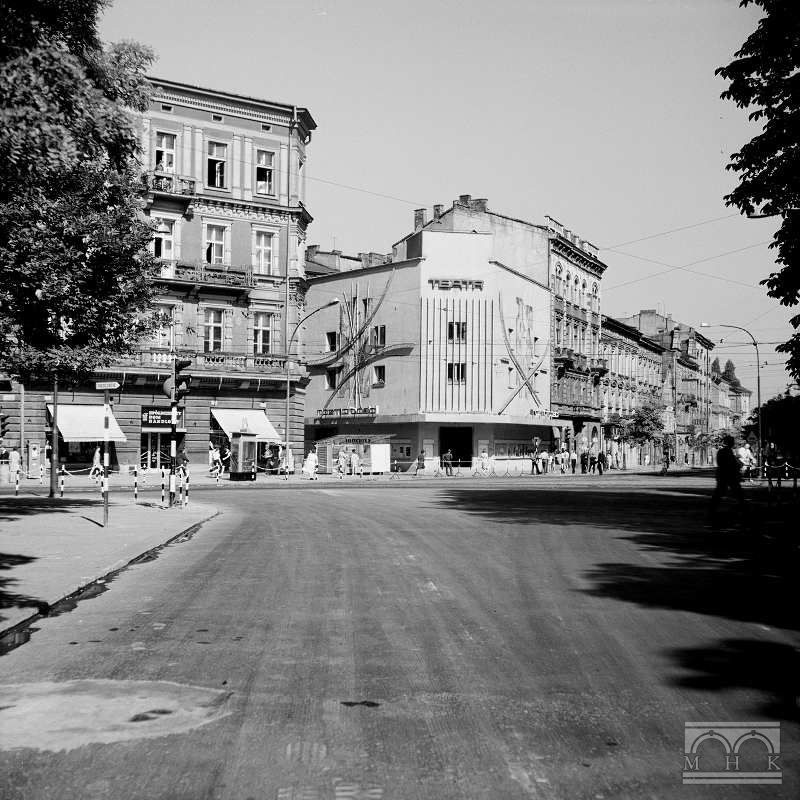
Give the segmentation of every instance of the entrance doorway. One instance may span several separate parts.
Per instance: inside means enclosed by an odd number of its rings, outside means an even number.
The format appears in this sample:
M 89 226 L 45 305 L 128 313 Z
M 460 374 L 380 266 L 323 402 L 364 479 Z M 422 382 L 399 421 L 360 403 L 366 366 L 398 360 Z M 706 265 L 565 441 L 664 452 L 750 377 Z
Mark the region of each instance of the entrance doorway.
M 170 466 L 170 434 L 157 432 L 143 432 L 141 435 L 141 466 L 146 468 L 157 469 Z
M 440 456 L 445 453 L 448 449 L 452 450 L 454 465 L 470 466 L 473 454 L 472 450 L 473 430 L 472 426 L 465 426 L 451 427 L 441 426 L 439 430 L 439 452 Z

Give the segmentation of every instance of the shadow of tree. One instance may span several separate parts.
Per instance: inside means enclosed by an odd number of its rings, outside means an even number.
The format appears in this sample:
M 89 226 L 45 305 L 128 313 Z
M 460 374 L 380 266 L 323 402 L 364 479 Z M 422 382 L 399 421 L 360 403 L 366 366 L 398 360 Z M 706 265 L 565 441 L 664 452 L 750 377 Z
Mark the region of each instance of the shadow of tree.
M 83 498 L 54 498 L 38 497 L 6 497 L 0 498 L 0 521 L 14 521 L 30 515 L 46 513 L 65 513 L 77 509 L 84 509 L 97 507 L 102 505 L 102 500 Z
M 19 582 L 14 578 L 6 577 L 3 573 L 16 567 L 31 563 L 37 559 L 35 557 L 12 554 L 0 553 L 0 610 L 15 607 L 35 607 L 40 614 L 47 610 L 47 603 L 32 597 L 14 592 L 13 587 Z M 0 621 L 8 618 L 0 613 Z
M 721 691 L 729 689 L 756 689 L 767 697 L 753 712 L 767 717 L 791 720 L 800 720 L 800 710 L 798 706 L 798 690 L 800 686 L 800 653 L 792 646 L 780 643 L 747 639 L 724 639 L 706 647 L 678 649 L 666 653 L 687 673 L 672 679 L 673 685 L 703 691 Z

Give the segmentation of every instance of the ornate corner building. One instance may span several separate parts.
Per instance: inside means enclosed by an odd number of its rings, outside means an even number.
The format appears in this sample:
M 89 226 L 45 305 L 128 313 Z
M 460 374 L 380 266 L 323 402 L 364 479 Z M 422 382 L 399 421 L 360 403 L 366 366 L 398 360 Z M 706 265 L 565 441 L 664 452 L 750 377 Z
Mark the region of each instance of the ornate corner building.
M 157 304 L 165 323 L 132 356 L 98 372 L 95 379 L 120 383 L 111 398 L 118 429 L 111 464 L 159 467 L 169 455 L 169 401 L 161 389 L 175 357 L 190 364 L 182 374 L 191 378 L 191 392 L 180 402 L 178 451 L 186 451 L 193 463 L 206 462 L 209 441 L 225 444 L 236 430 L 257 434 L 260 459 L 267 458 L 269 445 L 284 438 L 284 408 L 287 377 L 287 346 L 305 304 L 305 233 L 312 218 L 304 206 L 306 150 L 316 125 L 307 109 L 151 77 L 151 106 L 141 119 L 141 147 L 144 213 L 156 223 L 152 248 L 161 265 Z M 102 440 L 102 396 L 90 385 L 59 393 L 60 455 L 68 466 L 89 462 L 96 440 Z M 16 425 L 10 435 L 27 451 L 43 452 L 52 419 L 50 387 L 15 385 Z M 306 373 L 296 368 L 291 373 L 291 438 L 301 443 Z

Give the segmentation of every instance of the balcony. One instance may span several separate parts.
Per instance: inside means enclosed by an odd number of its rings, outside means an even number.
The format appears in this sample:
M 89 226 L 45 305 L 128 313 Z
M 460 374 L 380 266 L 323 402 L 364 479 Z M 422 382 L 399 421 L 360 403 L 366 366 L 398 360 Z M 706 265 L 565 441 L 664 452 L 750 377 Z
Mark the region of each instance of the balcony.
M 608 365 L 608 360 L 604 358 L 592 358 L 589 365 L 590 371 L 601 376 L 607 374 L 609 370 Z
M 286 357 L 281 354 L 256 354 L 223 351 L 201 352 L 185 348 L 175 348 L 174 355 L 179 359 L 192 361 L 191 365 L 184 371 L 191 375 L 206 372 L 232 374 L 245 373 L 263 377 L 268 375 L 281 376 L 286 372 Z M 145 347 L 126 359 L 120 359 L 117 363 L 122 366 L 134 366 L 165 372 L 172 369 L 173 352 L 170 348 L 156 347 Z
M 575 351 L 569 348 L 563 347 L 555 347 L 553 351 L 553 357 L 555 362 L 560 364 L 567 368 L 571 367 L 575 360 Z
M 255 286 L 254 274 L 251 267 L 236 267 L 219 264 L 210 264 L 203 262 L 192 262 L 169 260 L 161 260 L 161 267 L 160 276 L 162 280 L 190 286 L 211 285 L 221 287 L 230 287 L 236 290 L 246 290 Z
M 161 197 L 180 202 L 188 209 L 196 193 L 196 182 L 192 179 L 185 178 L 169 173 L 150 171 L 143 176 L 143 180 L 148 196 L 148 206 L 152 206 L 157 197 Z

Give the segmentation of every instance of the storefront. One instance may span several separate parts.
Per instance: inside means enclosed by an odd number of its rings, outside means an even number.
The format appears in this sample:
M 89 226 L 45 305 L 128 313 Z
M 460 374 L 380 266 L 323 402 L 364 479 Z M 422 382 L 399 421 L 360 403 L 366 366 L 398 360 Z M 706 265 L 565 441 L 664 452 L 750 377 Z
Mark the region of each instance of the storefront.
M 57 411 L 57 426 L 59 434 L 59 461 L 68 467 L 80 467 L 92 463 L 95 451 L 98 446 L 102 447 L 105 439 L 105 425 L 106 413 L 104 404 L 58 404 Z M 128 441 L 111 409 L 108 413 L 108 434 L 110 462 L 113 466 L 116 462 L 115 444 Z M 50 426 L 52 426 L 54 408 L 52 404 L 46 404 Z M 49 433 L 47 439 L 49 443 Z
M 141 406 L 140 462 L 141 466 L 156 469 L 169 466 L 170 462 L 171 442 L 171 410 L 169 406 Z M 184 450 L 185 428 L 183 409 L 178 407 L 176 435 L 176 454 Z

